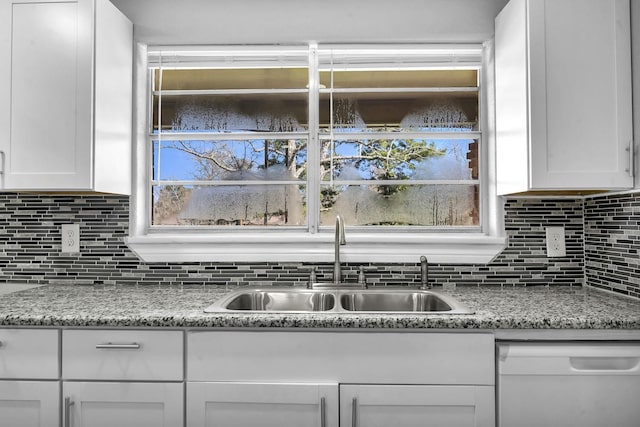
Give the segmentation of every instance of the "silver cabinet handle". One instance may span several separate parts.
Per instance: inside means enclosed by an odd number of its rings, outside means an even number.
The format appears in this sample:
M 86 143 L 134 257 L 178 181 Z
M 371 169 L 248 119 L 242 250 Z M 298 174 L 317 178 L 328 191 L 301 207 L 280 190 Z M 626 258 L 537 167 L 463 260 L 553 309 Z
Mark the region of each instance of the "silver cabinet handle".
M 70 422 L 71 414 L 71 408 L 74 404 L 70 397 L 65 397 L 64 402 L 64 427 L 70 427 L 71 425 L 71 420 Z
M 320 426 L 322 427 L 326 427 L 326 420 L 325 416 L 326 404 L 325 397 L 320 398 Z
M 131 350 L 140 349 L 141 347 L 142 346 L 138 343 L 128 343 L 130 344 L 124 343 L 120 344 L 116 343 L 109 343 L 111 342 L 103 344 L 98 344 L 96 345 L 96 349 L 114 349 Z
M 629 175 L 633 178 L 635 166 L 634 158 L 634 154 L 633 150 L 634 148 L 632 139 L 630 142 L 629 140 Z
M 627 167 L 623 170 L 629 174 L 629 176 L 633 177 L 633 171 L 634 167 L 633 162 L 634 158 L 633 153 L 633 140 L 631 140 L 627 146 L 628 147 L 623 150 L 630 154 L 629 155 L 629 163 Z
M 357 427 L 358 425 L 358 417 L 357 419 L 358 413 L 357 415 L 358 409 L 358 401 L 357 397 L 354 397 L 352 401 L 352 427 Z

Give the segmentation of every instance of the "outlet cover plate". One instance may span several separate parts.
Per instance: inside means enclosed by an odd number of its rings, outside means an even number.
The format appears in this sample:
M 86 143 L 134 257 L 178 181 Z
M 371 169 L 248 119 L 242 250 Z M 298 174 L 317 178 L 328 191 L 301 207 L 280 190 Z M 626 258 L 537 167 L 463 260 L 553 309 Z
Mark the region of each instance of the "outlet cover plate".
M 546 241 L 547 257 L 566 257 L 565 231 L 564 227 L 559 226 L 546 227 Z
M 62 224 L 61 229 L 61 236 L 62 240 L 61 251 L 63 253 L 80 253 L 79 244 L 79 224 Z

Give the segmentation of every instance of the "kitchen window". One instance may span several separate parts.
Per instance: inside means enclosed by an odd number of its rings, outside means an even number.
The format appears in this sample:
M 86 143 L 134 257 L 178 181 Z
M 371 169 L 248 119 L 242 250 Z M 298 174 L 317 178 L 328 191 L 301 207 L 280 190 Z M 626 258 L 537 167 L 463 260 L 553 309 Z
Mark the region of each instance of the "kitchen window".
M 138 135 L 140 177 L 134 198 L 136 227 L 127 243 L 145 259 L 165 260 L 308 261 L 330 258 L 336 214 L 340 214 L 347 225 L 348 242 L 343 258 L 347 261 L 406 260 L 424 253 L 471 242 L 473 263 L 480 259 L 475 251 L 489 243 L 491 253 L 505 241 L 491 233 L 486 154 L 483 109 L 483 46 L 325 46 L 312 44 L 308 46 L 200 47 L 141 47 L 145 65 L 138 67 L 138 91 L 146 94 L 145 132 Z M 180 244 L 171 256 L 171 244 Z

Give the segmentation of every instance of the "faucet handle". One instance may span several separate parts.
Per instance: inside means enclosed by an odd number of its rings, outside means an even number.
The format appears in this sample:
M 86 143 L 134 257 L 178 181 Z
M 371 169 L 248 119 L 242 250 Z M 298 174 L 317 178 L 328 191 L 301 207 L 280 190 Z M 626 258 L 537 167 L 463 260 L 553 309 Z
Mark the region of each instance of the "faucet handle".
M 361 286 L 366 289 L 367 287 L 365 272 L 365 267 L 363 266 L 359 266 L 358 283 Z
M 375 271 L 377 270 L 375 266 L 367 266 L 361 265 L 359 267 L 358 280 L 358 284 L 367 290 L 368 286 L 366 279 L 366 272 L 370 272 Z
M 313 284 L 317 282 L 317 275 L 316 273 L 317 267 L 314 266 L 310 268 L 309 281 L 308 279 L 307 287 L 308 289 L 312 289 L 313 288 Z

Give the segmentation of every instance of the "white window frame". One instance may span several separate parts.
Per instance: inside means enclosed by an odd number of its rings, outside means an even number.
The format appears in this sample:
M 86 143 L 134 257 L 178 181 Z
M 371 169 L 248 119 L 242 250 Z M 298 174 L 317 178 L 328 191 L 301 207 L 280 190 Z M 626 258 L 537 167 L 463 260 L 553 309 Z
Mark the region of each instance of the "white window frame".
M 275 232 L 267 230 L 235 232 L 224 230 L 179 229 L 175 227 L 165 229 L 151 227 L 151 197 L 150 190 L 151 174 L 149 162 L 151 149 L 148 140 L 149 90 L 147 64 L 147 46 L 139 43 L 136 50 L 134 117 L 134 180 L 130 208 L 130 231 L 125 244 L 145 262 L 331 262 L 334 258 L 334 234 L 333 229 Z M 359 228 L 347 232 L 347 244 L 341 247 L 341 261 L 354 263 L 373 262 L 396 263 L 418 262 L 420 255 L 426 255 L 431 263 L 484 264 L 494 258 L 506 245 L 503 220 L 502 201 L 495 193 L 495 147 L 493 87 L 493 50 L 491 41 L 484 45 L 480 103 L 482 138 L 480 153 L 480 180 L 482 199 L 480 205 L 482 222 L 480 231 L 447 233 L 435 232 L 365 231 Z M 310 129 L 309 140 L 319 137 Z

